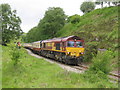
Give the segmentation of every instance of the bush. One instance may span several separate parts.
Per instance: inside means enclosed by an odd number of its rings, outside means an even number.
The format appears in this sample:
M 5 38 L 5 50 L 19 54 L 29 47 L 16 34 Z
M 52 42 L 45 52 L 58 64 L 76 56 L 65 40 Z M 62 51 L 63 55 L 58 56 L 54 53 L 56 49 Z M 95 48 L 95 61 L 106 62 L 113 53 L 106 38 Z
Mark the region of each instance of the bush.
M 94 72 L 97 73 L 98 71 L 102 71 L 103 73 L 108 74 L 111 70 L 110 66 L 111 62 L 111 60 L 113 57 L 113 52 L 111 51 L 106 51 L 102 53 L 99 52 L 96 57 L 93 58 L 93 62 L 92 65 L 91 65 L 89 70 Z
M 79 23 L 80 21 L 80 15 L 75 14 L 75 15 L 68 17 L 68 22 L 71 22 L 73 24 Z
M 96 42 L 89 42 L 91 43 L 86 43 L 85 50 L 84 61 L 87 62 L 91 62 L 92 58 L 97 55 L 98 49 L 97 47 L 98 43 Z
M 22 56 L 21 49 L 18 48 L 15 43 L 12 42 L 7 45 L 10 47 L 10 51 L 9 51 L 11 58 L 11 59 L 13 62 L 13 63 L 15 67 L 18 63 L 21 56 Z

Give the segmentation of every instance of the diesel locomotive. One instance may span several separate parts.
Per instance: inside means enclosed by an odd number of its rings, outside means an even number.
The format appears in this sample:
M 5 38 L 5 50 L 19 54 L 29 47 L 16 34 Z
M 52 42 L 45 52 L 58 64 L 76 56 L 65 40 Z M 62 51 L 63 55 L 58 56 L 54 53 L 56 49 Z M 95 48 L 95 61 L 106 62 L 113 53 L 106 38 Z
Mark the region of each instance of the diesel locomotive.
M 30 49 L 35 53 L 36 53 L 45 57 L 51 58 L 55 60 L 57 60 L 61 62 L 64 62 L 66 64 L 74 64 L 76 65 L 81 63 L 83 59 L 84 51 L 84 40 L 83 40 L 77 36 L 71 35 L 73 36 L 64 37 L 60 38 L 56 38 L 45 40 L 38 41 L 30 43 L 25 43 L 24 46 L 25 48 L 29 48 Z

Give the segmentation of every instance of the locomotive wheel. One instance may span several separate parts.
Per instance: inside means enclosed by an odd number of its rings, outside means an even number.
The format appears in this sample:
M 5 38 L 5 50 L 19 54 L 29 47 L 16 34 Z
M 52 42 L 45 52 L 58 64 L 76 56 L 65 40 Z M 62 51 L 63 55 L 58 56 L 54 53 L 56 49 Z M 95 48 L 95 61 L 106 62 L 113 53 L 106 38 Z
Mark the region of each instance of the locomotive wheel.
M 62 62 L 62 57 L 60 57 L 59 60 L 59 62 Z
M 65 59 L 65 64 L 69 64 L 67 59 Z

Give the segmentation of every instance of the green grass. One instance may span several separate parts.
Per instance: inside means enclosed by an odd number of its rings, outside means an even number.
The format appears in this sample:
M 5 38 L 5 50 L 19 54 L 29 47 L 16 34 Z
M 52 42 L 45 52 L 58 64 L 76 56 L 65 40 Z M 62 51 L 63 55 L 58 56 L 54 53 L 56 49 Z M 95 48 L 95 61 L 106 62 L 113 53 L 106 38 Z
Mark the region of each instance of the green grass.
M 0 90 L 2 87 L 2 47 L 0 45 Z
M 97 82 L 98 79 L 95 78 L 99 78 L 95 75 L 96 76 L 94 79 L 95 82 L 94 83 L 87 79 L 88 75 L 86 74 L 79 74 L 71 72 L 66 71 L 61 68 L 56 64 L 52 64 L 48 62 L 43 59 L 39 59 L 29 55 L 26 53 L 28 52 L 23 49 L 22 50 L 22 57 L 20 60 L 20 61 L 17 66 L 14 66 L 12 61 L 10 58 L 9 49 L 11 48 L 3 46 L 2 47 L 3 51 L 2 58 L 2 78 L 2 87 L 5 88 L 117 88 L 117 84 L 113 84 L 108 81 L 105 78 L 100 80 Z M 94 74 L 92 74 L 92 77 L 94 77 Z M 90 79 L 91 75 L 91 73 L 89 76 Z

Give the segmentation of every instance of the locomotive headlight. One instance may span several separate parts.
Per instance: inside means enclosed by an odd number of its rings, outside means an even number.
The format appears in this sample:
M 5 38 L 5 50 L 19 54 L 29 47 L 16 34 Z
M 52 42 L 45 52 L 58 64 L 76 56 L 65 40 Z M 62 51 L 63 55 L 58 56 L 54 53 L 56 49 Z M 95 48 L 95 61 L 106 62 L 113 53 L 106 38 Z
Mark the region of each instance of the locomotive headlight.
M 70 52 L 66 52 L 69 54 L 70 54 Z
M 82 51 L 81 54 L 84 54 Z

